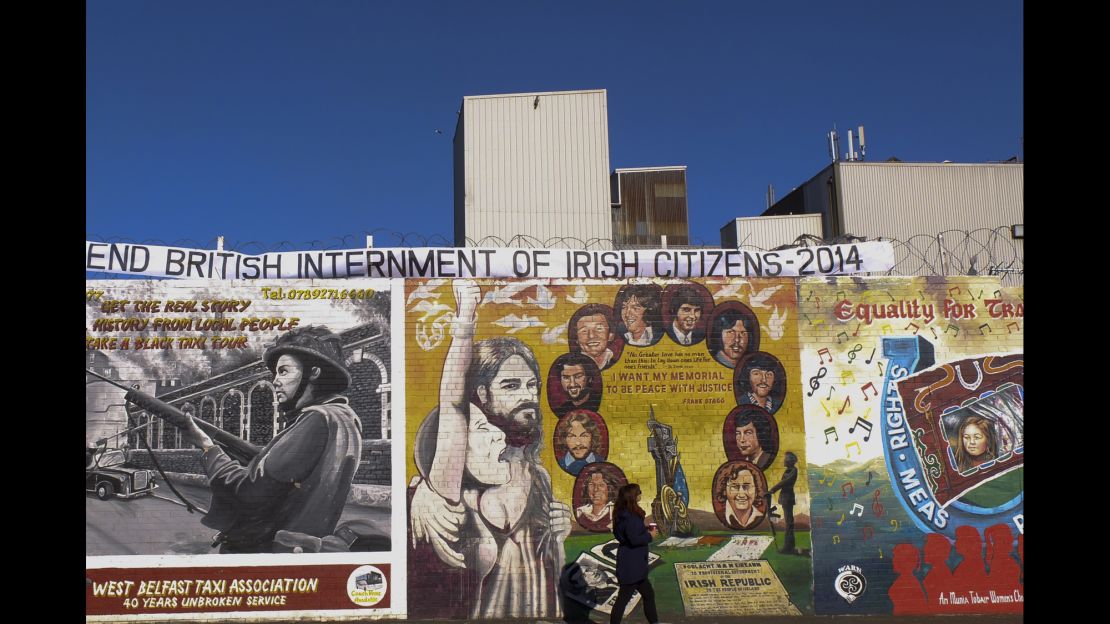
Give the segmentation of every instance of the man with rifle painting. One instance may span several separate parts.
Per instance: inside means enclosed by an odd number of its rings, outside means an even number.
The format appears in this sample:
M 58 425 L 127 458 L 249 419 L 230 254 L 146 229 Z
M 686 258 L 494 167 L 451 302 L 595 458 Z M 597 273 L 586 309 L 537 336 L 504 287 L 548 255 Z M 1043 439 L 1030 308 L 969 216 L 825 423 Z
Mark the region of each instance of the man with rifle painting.
M 264 354 L 263 360 L 274 375 L 273 386 L 285 426 L 245 465 L 234 460 L 190 417 L 182 430 L 183 440 L 203 450 L 202 458 L 212 492 L 211 508 L 202 523 L 219 531 L 220 553 L 250 553 L 289 550 L 274 542 L 278 531 L 320 538 L 332 535 L 344 507 L 361 454 L 361 424 L 346 397 L 339 396 L 351 384 L 351 377 L 343 363 L 340 338 L 323 327 L 306 326 L 284 333 Z

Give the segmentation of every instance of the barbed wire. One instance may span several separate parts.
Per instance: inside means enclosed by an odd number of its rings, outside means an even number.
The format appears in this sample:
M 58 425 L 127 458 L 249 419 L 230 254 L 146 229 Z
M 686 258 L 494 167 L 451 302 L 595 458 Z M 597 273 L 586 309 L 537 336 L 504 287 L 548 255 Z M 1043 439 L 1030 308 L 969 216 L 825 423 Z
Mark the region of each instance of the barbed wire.
M 811 235 L 802 235 L 790 243 L 768 249 L 745 245 L 744 250 L 771 251 L 803 246 L 837 245 L 864 242 L 871 240 L 892 242 L 896 265 L 880 275 L 916 276 L 996 275 L 1000 277 L 1004 286 L 1022 285 L 1024 272 L 1023 249 L 1011 236 L 1009 226 L 968 230 L 951 229 L 935 234 L 919 234 L 904 240 L 882 237 L 871 239 L 850 234 L 824 239 Z M 299 242 L 285 240 L 274 243 L 255 241 L 224 241 L 224 250 L 248 254 L 288 251 L 348 249 L 361 248 L 367 244 L 367 237 L 373 237 L 374 247 L 454 247 L 453 242 L 438 234 L 427 235 L 378 228 L 370 231 Z M 484 248 L 506 247 L 517 248 L 561 248 L 594 250 L 635 249 L 657 249 L 659 245 L 623 245 L 613 239 L 601 238 L 554 237 L 543 239 L 520 233 L 507 239 L 495 236 L 487 236 L 477 240 L 466 238 L 466 246 Z M 109 243 L 155 245 L 205 249 L 217 249 L 218 236 L 206 241 L 180 239 L 170 242 L 158 239 L 137 240 L 119 236 L 101 236 L 87 232 L 85 240 Z M 694 238 L 689 245 L 666 245 L 670 249 L 719 249 L 721 245 Z M 137 276 L 103 272 L 87 272 L 86 276 L 95 279 Z
M 224 240 L 224 250 L 248 254 L 303 250 L 323 250 L 360 248 L 366 245 L 368 236 L 374 237 L 374 245 L 384 247 L 453 247 L 453 241 L 439 234 L 426 235 L 414 232 L 401 232 L 384 228 L 376 228 L 346 235 L 298 242 L 286 240 L 270 243 L 255 240 L 239 241 Z M 173 241 L 167 241 L 160 239 L 148 239 L 140 240 L 117 236 L 101 236 L 87 231 L 85 240 L 109 243 L 121 243 L 181 247 L 201 249 L 216 249 L 219 241 L 218 235 L 206 241 L 199 241 L 195 239 L 177 239 Z
M 870 240 L 892 242 L 896 264 L 884 275 L 913 276 L 965 276 L 988 275 L 1000 277 L 1003 286 L 1022 286 L 1024 273 L 1023 248 L 1012 238 L 1010 226 L 969 230 L 950 229 L 936 234 L 919 234 L 904 240 L 882 237 Z M 867 238 L 847 234 L 825 240 L 812 235 L 801 235 L 792 243 L 773 248 L 778 250 L 802 246 L 833 245 L 866 242 Z

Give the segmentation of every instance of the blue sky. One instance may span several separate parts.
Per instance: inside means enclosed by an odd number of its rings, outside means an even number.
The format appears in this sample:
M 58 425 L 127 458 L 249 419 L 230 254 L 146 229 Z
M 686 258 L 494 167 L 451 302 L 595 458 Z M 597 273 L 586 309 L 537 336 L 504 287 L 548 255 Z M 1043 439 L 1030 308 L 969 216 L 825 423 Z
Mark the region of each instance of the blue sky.
M 439 2 L 199 0 L 90 0 L 86 7 L 86 235 L 97 239 L 208 243 L 221 234 L 232 249 L 254 240 L 269 250 L 285 240 L 295 249 L 337 245 L 344 236 L 359 247 L 364 233 L 376 230 L 376 246 L 395 246 L 401 232 L 409 244 L 453 238 L 452 141 L 460 101 L 465 95 L 606 88 L 608 92 L 610 167 L 687 165 L 691 236 L 695 242 L 717 245 L 721 226 L 733 218 L 761 213 L 768 183 L 780 198 L 828 164 L 826 133 L 836 124 L 846 150 L 846 130 L 865 125 L 869 160 L 985 162 L 1023 155 L 1023 3 L 1014 1 L 846 2 Z

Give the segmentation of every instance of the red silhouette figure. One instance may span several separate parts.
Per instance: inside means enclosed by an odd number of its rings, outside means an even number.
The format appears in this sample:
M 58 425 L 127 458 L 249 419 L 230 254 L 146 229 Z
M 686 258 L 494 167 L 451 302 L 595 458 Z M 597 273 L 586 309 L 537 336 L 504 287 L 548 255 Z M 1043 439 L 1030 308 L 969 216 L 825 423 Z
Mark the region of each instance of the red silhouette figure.
M 988 576 L 991 588 L 999 592 L 1010 592 L 1018 586 L 1021 572 L 1017 562 L 1012 556 L 1014 545 L 1014 538 L 1008 525 L 1000 524 L 986 528 L 985 533 L 987 544 L 987 563 L 990 569 Z
M 942 610 L 938 608 L 940 597 L 948 598 L 948 592 L 953 589 L 953 575 L 946 562 L 950 554 L 950 544 L 942 534 L 930 533 L 925 535 L 924 554 L 924 562 L 932 567 L 923 580 L 927 605 L 936 612 L 951 612 L 947 610 Z
M 983 556 L 983 543 L 978 529 L 970 526 L 958 526 L 956 530 L 955 548 L 963 558 L 953 571 L 952 578 L 954 590 L 960 596 L 967 597 L 968 603 L 959 611 L 977 613 L 990 611 L 989 596 L 989 588 Z M 982 597 L 987 600 L 986 604 L 978 601 L 974 597 Z
M 921 614 L 929 613 L 929 607 L 921 584 L 914 574 L 920 567 L 920 553 L 914 545 L 907 543 L 894 545 L 892 567 L 898 576 L 888 590 L 888 595 L 893 605 L 893 614 L 898 615 Z
M 1017 549 L 1018 555 L 1020 562 L 1021 576 L 1019 580 L 1023 587 L 1024 579 L 1024 567 L 1023 544 L 1023 534 L 1019 534 L 1017 542 Z
M 989 567 L 988 580 L 990 589 L 1002 597 L 1014 597 L 1014 592 L 1019 589 L 1020 567 L 1012 555 L 1014 547 L 1014 537 L 1008 525 L 1004 524 L 989 526 L 984 533 L 987 543 L 987 552 L 986 559 Z M 1016 602 L 999 602 L 993 610 L 1005 612 L 1023 612 L 1023 604 Z

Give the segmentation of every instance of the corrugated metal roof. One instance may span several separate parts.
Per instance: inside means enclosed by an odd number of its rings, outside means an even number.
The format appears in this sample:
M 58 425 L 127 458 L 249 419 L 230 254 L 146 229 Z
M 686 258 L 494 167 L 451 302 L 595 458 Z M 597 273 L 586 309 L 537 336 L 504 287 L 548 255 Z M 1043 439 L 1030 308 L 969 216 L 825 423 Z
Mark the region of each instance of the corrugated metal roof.
M 480 99 L 503 98 L 523 97 L 557 95 L 587 94 L 606 93 L 606 89 L 590 89 L 588 90 L 553 91 L 543 92 L 534 92 L 501 94 L 489 94 L 464 96 L 463 101 Z

